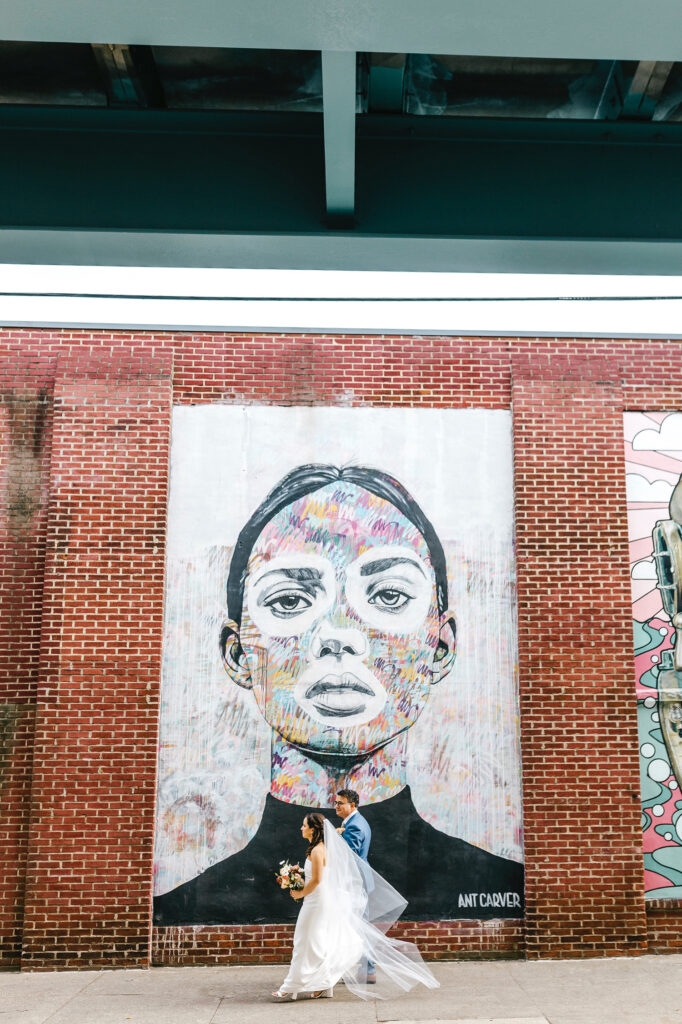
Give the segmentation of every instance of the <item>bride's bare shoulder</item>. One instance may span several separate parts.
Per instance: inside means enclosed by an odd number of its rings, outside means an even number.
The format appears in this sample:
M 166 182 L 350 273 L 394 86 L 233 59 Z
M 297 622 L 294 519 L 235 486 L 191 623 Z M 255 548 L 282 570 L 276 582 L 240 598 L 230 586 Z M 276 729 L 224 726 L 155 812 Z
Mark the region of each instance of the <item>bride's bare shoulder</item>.
M 321 861 L 323 865 L 326 861 L 326 848 L 324 843 L 320 842 L 315 846 L 311 852 L 310 859 L 314 861 L 315 860 Z

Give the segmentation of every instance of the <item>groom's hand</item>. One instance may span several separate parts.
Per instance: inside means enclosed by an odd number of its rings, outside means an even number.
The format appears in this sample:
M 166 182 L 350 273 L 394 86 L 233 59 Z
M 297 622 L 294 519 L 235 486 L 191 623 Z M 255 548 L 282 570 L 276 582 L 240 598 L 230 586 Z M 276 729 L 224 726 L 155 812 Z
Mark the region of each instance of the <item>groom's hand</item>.
M 344 831 L 344 827 L 338 827 L 336 830 L 339 835 L 343 835 Z

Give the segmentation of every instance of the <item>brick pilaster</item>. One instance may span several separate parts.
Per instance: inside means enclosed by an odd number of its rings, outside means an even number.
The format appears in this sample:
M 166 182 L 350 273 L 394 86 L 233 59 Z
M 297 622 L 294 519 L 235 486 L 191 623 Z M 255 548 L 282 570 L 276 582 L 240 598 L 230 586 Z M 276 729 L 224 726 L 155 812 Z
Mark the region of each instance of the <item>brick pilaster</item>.
M 171 400 L 170 357 L 151 355 L 141 348 L 93 352 L 75 347 L 60 357 L 55 383 L 50 502 L 46 557 L 22 965 L 31 969 L 96 965 L 141 967 L 149 962 L 151 874 L 157 726 L 162 627 L 164 552 Z
M 526 876 L 526 952 L 530 958 L 634 954 L 646 950 L 640 815 L 638 749 L 632 663 L 631 610 L 622 431 L 623 400 L 618 369 L 611 360 L 576 349 L 563 339 L 541 351 L 519 343 L 512 355 L 519 616 L 519 656 Z

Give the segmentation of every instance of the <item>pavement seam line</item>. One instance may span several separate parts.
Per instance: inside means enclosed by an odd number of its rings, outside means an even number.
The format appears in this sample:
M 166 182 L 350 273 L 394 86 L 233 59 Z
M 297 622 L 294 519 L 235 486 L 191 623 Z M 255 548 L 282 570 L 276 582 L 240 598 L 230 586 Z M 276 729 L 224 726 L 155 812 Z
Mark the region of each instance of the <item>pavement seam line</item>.
M 56 1009 L 43 1018 L 40 1024 L 48 1024 L 49 1020 L 66 1007 L 71 1002 L 80 995 L 105 973 L 104 971 L 99 971 L 94 978 L 93 978 L 77 992 L 73 994 L 62 1004 Z
M 209 1020 L 209 1024 L 213 1024 L 217 1013 L 221 1006 L 223 1001 L 225 1000 L 225 996 L 221 997 L 219 995 L 217 1004 Z

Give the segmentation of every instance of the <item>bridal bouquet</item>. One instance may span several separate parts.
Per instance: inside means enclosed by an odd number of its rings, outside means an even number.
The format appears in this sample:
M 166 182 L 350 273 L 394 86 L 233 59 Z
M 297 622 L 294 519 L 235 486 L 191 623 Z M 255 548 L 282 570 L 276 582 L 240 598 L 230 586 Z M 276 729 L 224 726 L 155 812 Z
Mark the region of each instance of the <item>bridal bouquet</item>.
M 276 875 L 276 881 L 282 890 L 291 889 L 298 890 L 303 889 L 305 884 L 304 874 L 299 864 L 292 865 L 287 861 L 280 861 L 280 871 Z

